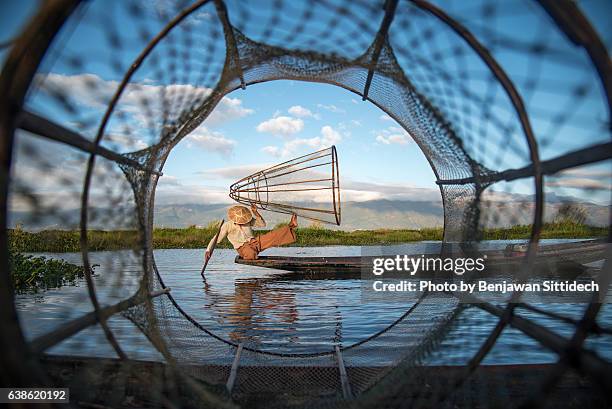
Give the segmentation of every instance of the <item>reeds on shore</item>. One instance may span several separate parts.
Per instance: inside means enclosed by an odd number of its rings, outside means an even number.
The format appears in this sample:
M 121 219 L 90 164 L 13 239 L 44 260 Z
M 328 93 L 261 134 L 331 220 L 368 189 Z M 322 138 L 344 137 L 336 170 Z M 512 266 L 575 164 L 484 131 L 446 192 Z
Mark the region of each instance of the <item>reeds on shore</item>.
M 304 247 L 339 245 L 363 246 L 368 245 L 386 245 L 422 241 L 438 241 L 443 239 L 443 228 L 405 229 L 384 229 L 345 231 L 328 229 L 319 225 L 297 228 L 297 241 L 291 246 Z M 77 252 L 81 250 L 78 231 L 58 230 L 44 230 L 36 232 L 30 232 L 20 229 L 12 229 L 8 232 L 11 249 L 20 252 Z M 204 248 L 217 230 L 217 223 L 212 223 L 204 227 L 191 226 L 186 228 L 155 228 L 153 232 L 153 247 L 158 249 L 187 248 Z M 119 250 L 140 247 L 141 238 L 138 232 L 133 230 L 89 230 L 88 235 L 88 251 Z M 543 227 L 541 238 L 586 238 L 607 236 L 607 228 L 566 221 L 566 222 L 547 223 Z M 485 240 L 502 240 L 529 239 L 531 232 L 531 225 L 522 225 L 505 228 L 484 229 L 480 239 Z M 217 244 L 219 248 L 231 248 L 229 242 L 225 240 Z M 270 230 L 259 230 L 261 234 Z
M 16 292 L 38 291 L 73 284 L 84 275 L 84 267 L 56 259 L 22 254 L 40 252 L 60 253 L 80 251 L 79 231 L 45 230 L 37 232 L 30 232 L 19 229 L 8 230 L 10 247 L 9 256 L 13 286 Z M 430 228 L 417 230 L 403 229 L 386 229 L 349 231 L 331 230 L 319 225 L 297 228 L 298 241 L 292 245 L 300 247 L 338 245 L 355 246 L 399 244 L 409 242 L 442 240 L 443 228 Z M 158 249 L 187 248 L 199 249 L 205 247 L 217 230 L 217 223 L 212 223 L 205 227 L 171 228 L 159 228 L 153 230 L 153 246 Z M 138 248 L 141 238 L 137 231 L 129 230 L 107 231 L 91 229 L 88 233 L 88 247 L 90 251 L 119 250 Z M 578 223 L 568 221 L 544 224 L 541 238 L 593 238 L 607 235 L 607 228 L 590 226 Z M 506 228 L 487 229 L 482 232 L 482 240 L 503 240 L 528 239 L 531 233 L 531 226 L 525 225 Z M 225 240 L 217 244 L 221 248 L 229 248 L 230 244 Z

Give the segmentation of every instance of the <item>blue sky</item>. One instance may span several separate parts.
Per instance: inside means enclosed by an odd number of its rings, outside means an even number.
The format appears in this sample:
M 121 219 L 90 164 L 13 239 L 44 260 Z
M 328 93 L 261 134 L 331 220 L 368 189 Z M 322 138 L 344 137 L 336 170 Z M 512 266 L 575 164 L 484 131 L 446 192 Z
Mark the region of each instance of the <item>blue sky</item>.
M 253 171 L 333 144 L 337 145 L 341 169 L 341 181 L 347 200 L 395 199 L 439 200 L 439 192 L 434 183 L 434 175 L 425 157 L 407 133 L 381 111 L 348 91 L 328 85 L 287 81 L 276 81 L 250 86 L 227 95 L 208 119 L 174 149 L 165 166 L 158 193 L 158 203 L 226 202 L 229 184 Z M 88 64 L 85 70 L 74 69 L 59 58 L 42 67 L 49 83 L 68 90 L 82 112 L 98 118 L 103 111 L 104 101 L 116 86 L 122 74 L 112 70 L 101 56 L 108 47 L 105 27 L 99 21 L 95 24 L 82 24 L 82 29 L 72 36 L 60 37 L 63 52 L 81 56 Z M 598 90 L 595 85 L 585 103 L 573 106 L 571 96 L 562 97 L 554 93 L 539 92 L 525 97 L 530 108 L 569 111 L 591 123 L 582 129 L 566 127 L 557 132 L 535 114 L 532 120 L 537 135 L 552 134 L 552 142 L 541 144 L 542 157 L 549 158 L 572 149 L 603 141 L 609 136 L 601 125 L 607 116 Z M 605 203 L 609 202 L 610 164 L 599 164 L 556 178 L 550 178 L 547 188 L 549 192 Z M 524 165 L 517 154 L 498 162 L 493 152 L 506 140 L 524 150 L 523 136 L 509 138 L 497 129 L 490 128 L 487 137 L 468 147 L 480 161 L 497 170 Z M 1 16 L 0 40 L 5 40 L 14 35 L 38 2 L 3 2 Z M 141 90 L 126 93 L 123 102 L 128 110 L 140 92 L 157 91 L 161 85 L 184 87 L 189 83 L 151 81 L 152 70 L 146 63 L 133 79 Z M 144 148 L 148 143 L 144 129 L 137 129 L 127 144 L 119 126 L 111 121 L 112 133 L 104 143 L 108 146 L 118 146 L 123 152 Z M 609 39 L 608 19 L 611 3 L 590 0 L 581 3 L 605 38 Z M 121 27 L 129 22 L 120 2 L 97 2 L 86 3 L 90 12 L 103 12 L 112 24 Z M 46 96 L 30 100 L 31 108 L 71 127 L 77 124 Z M 520 84 L 535 69 L 515 54 L 500 53 L 496 56 Z M 574 78 L 579 74 L 561 66 L 544 65 L 547 81 L 568 84 L 590 79 Z M 126 36 L 121 50 L 114 50 L 122 61 L 130 61 L 139 48 L 138 31 L 122 30 Z M 499 28 L 525 40 L 538 34 L 536 25 L 516 31 L 516 15 L 509 13 Z M 494 189 L 511 193 L 532 194 L 532 182 L 519 181 L 509 184 L 496 185 Z M 84 85 L 87 79 L 96 82 L 103 91 L 97 101 Z M 194 19 L 215 28 L 208 9 L 203 9 Z M 425 46 L 432 50 L 448 47 L 448 40 L 438 37 Z M 483 84 L 475 80 L 464 84 L 474 92 L 484 93 Z M 146 118 L 138 117 L 135 111 L 133 115 L 134 128 L 142 127 Z M 153 19 L 147 23 L 152 34 L 159 28 L 159 22 Z M 399 57 L 399 63 L 409 71 L 411 60 Z M 435 61 L 434 68 L 452 64 L 457 61 Z M 216 50 L 213 63 L 222 62 L 222 50 Z M 426 73 L 426 66 L 417 66 L 413 74 Z M 158 9 L 164 7 L 164 0 L 152 3 Z M 246 34 L 260 35 L 260 29 L 250 32 L 247 25 Z M 548 42 L 554 44 L 564 40 L 551 37 Z M 401 28 L 399 19 L 392 28 L 392 32 Z M 494 100 L 497 106 L 503 96 L 498 93 Z M 479 66 L 475 63 L 468 68 L 478 70 Z M 325 24 L 314 22 L 315 28 Z M 479 113 L 472 117 L 479 122 Z M 257 12 L 267 13 L 265 7 Z
M 422 188 L 427 190 L 427 196 L 422 200 L 435 199 L 438 194 L 434 175 L 422 152 L 405 131 L 379 109 L 345 90 L 330 85 L 288 81 L 277 81 L 251 86 L 228 95 L 229 98 L 240 98 L 242 110 L 240 116 L 209 127 L 206 120 L 194 134 L 177 145 L 165 165 L 164 172 L 169 178 L 178 179 L 182 184 L 208 186 L 226 193 L 228 183 L 259 169 L 335 144 L 338 151 L 343 186 L 348 192 L 358 182 L 362 184 L 381 185 L 379 191 L 386 191 L 395 185 L 398 195 L 403 187 Z M 210 139 L 200 145 L 200 135 L 203 128 L 218 138 L 216 151 L 210 152 Z M 352 193 L 355 200 L 384 198 L 384 195 L 366 194 Z

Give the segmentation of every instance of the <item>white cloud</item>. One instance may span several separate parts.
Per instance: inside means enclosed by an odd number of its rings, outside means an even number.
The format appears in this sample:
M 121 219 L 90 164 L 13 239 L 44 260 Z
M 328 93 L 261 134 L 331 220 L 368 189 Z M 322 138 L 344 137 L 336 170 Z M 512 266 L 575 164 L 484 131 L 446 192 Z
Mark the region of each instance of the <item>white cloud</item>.
M 182 184 L 180 180 L 175 176 L 174 176 L 164 173 L 160 178 L 158 182 L 158 188 L 161 186 L 182 186 Z
M 214 126 L 247 116 L 255 112 L 254 110 L 243 106 L 243 101 L 238 98 L 232 98 L 225 96 L 205 121 L 206 125 L 210 126 Z
M 173 107 L 172 101 L 179 95 L 185 95 L 190 99 L 203 99 L 212 93 L 212 89 L 205 87 L 197 87 L 190 84 L 179 84 L 157 85 L 145 79 L 142 83 L 128 83 L 116 107 L 131 116 L 137 121 L 139 126 L 145 129 L 153 127 L 155 131 L 160 131 L 165 107 Z M 37 75 L 36 84 L 43 93 L 56 93 L 70 90 L 69 95 L 72 101 L 81 104 L 89 108 L 103 112 L 120 83 L 113 80 L 105 80 L 94 74 L 65 75 L 54 73 L 43 75 Z M 255 110 L 244 107 L 241 99 L 224 96 L 206 120 L 206 126 L 217 125 L 252 114 Z M 179 114 L 178 109 L 169 112 L 171 118 Z M 109 132 L 118 133 L 116 129 L 109 129 Z
M 264 169 L 269 168 L 273 164 L 265 163 L 267 164 L 244 165 L 210 169 L 196 172 L 199 175 L 205 178 L 209 178 L 214 180 L 223 179 L 234 181 Z
M 227 188 L 221 188 L 213 186 L 191 185 L 160 185 L 156 191 L 156 205 L 173 205 L 199 203 L 232 203 L 232 201 L 228 196 Z
M 609 169 L 595 168 L 573 168 L 561 172 L 558 174 L 564 176 L 585 177 L 597 179 L 601 179 L 612 180 L 612 173 Z
M 383 121 L 391 121 L 393 120 L 389 115 L 385 114 L 382 115 L 378 118 Z
M 341 182 L 342 190 L 342 197 L 344 201 L 356 201 L 360 202 L 372 200 L 403 200 L 440 202 L 440 192 L 438 188 L 423 188 L 408 184 L 378 183 L 359 181 L 344 177 Z M 212 181 L 227 180 L 228 183 L 232 183 L 242 178 L 272 166 L 269 162 L 264 164 L 238 166 L 209 169 L 197 173 L 204 180 L 208 179 Z M 291 201 L 305 200 L 319 202 L 330 202 L 330 196 L 328 191 L 311 191 L 307 192 L 294 192 L 288 193 L 287 199 Z M 302 176 L 306 179 L 320 179 L 329 176 L 321 170 L 310 169 L 303 171 Z M 432 173 L 432 186 L 434 178 Z M 188 194 L 180 192 L 176 194 Z M 225 196 L 221 197 L 225 202 Z
M 408 139 L 405 135 L 399 134 L 393 134 L 386 136 L 378 134 L 376 138 L 377 141 L 387 145 L 392 144 L 406 144 L 408 143 Z
M 546 183 L 546 187 L 552 187 L 571 188 L 583 190 L 600 190 L 607 191 L 612 190 L 612 186 L 609 181 L 602 181 L 584 177 L 582 178 L 575 177 L 571 178 L 567 177 L 565 178 L 561 178 L 554 180 L 549 179 Z
M 387 184 L 357 181 L 346 178 L 341 181 L 343 199 L 349 201 L 363 201 L 383 199 L 388 200 L 434 201 L 440 201 L 441 199 L 439 188 L 424 188 L 418 187 L 408 184 Z M 433 174 L 432 176 L 432 185 L 433 183 Z
M 385 129 L 377 132 L 376 139 L 377 142 L 387 145 L 394 144 L 399 144 L 404 145 L 410 143 L 412 139 L 407 131 L 402 128 L 396 127 L 389 127 Z
M 116 143 L 119 147 L 119 151 L 135 151 L 144 149 L 148 147 L 147 143 L 141 139 L 130 136 L 123 134 L 109 133 L 104 136 L 103 142 L 105 145 L 109 142 L 112 143 Z
M 568 188 L 584 190 L 596 190 L 607 191 L 612 190 L 612 173 L 609 169 L 596 166 L 598 167 L 582 168 L 575 168 L 562 171 L 547 178 L 546 187 L 551 187 Z
M 314 113 L 310 110 L 306 108 L 299 105 L 295 105 L 297 106 L 293 106 L 288 109 L 288 113 L 300 118 L 305 118 L 310 117 L 316 119 L 320 119 L 319 115 Z
M 307 148 L 312 151 L 323 149 L 337 144 L 342 141 L 342 136 L 339 132 L 329 125 L 326 125 L 321 128 L 321 132 L 320 136 L 309 138 L 298 138 L 290 140 L 284 143 L 282 147 L 268 146 L 262 148 L 262 151 L 276 157 L 286 157 L 294 154 L 303 149 Z
M 204 126 L 200 126 L 186 138 L 187 141 L 205 150 L 213 152 L 223 156 L 228 156 L 232 154 L 234 148 L 237 144 L 235 140 L 229 139 L 219 132 L 209 130 L 209 129 Z
M 322 104 L 317 104 L 317 107 L 323 109 L 327 110 L 334 113 L 345 113 L 347 112 L 343 109 L 336 106 L 332 104 L 328 105 Z
M 214 18 L 212 14 L 208 12 L 204 11 L 203 11 L 196 13 L 192 13 L 192 16 L 190 16 L 196 20 L 210 20 Z
M 34 84 L 41 92 L 53 94 L 58 93 L 64 93 L 70 89 L 70 96 L 79 102 L 88 106 L 101 109 L 105 107 L 110 100 L 114 91 L 118 85 L 118 81 L 104 81 L 98 75 L 86 73 L 77 75 L 67 75 L 52 73 L 46 74 L 37 74 L 34 80 Z
M 357 128 L 363 126 L 362 122 L 359 120 L 352 119 L 352 120 L 340 122 L 337 125 L 337 129 L 341 131 L 342 135 L 347 138 L 351 136 L 351 129 Z
M 321 127 L 321 133 L 322 137 L 320 139 L 320 146 L 328 145 L 327 146 L 333 145 L 339 143 L 342 139 L 341 135 L 329 125 Z
M 256 131 L 263 133 L 270 133 L 275 135 L 284 136 L 289 136 L 296 133 L 300 132 L 304 127 L 304 123 L 302 119 L 285 116 L 277 116 L 261 123 L 256 127 Z
M 284 144 L 282 157 L 296 152 L 300 149 L 306 147 L 316 151 L 320 149 L 329 148 L 330 146 L 338 144 L 342 139 L 342 135 L 328 124 L 321 128 L 321 136 L 316 136 L 313 138 L 297 138 Z
M 272 156 L 279 157 L 281 156 L 282 152 L 280 148 L 275 146 L 266 146 L 262 148 L 261 151 Z
M 364 189 L 342 188 L 342 202 L 365 202 L 373 200 L 407 200 L 419 202 L 436 202 L 441 204 L 440 193 L 438 189 L 418 188 L 395 185 L 371 185 Z M 228 196 L 227 188 L 221 188 L 217 186 L 189 185 L 159 185 L 156 194 L 156 205 L 202 203 L 232 203 Z M 331 199 L 329 191 L 315 191 L 313 192 L 295 192 L 291 194 L 291 201 L 305 201 L 323 203 L 329 203 Z
M 13 161 L 10 201 L 10 211 L 31 211 L 38 205 L 38 211 L 45 212 L 49 209 L 70 209 L 80 206 L 83 178 L 88 157 L 84 152 L 78 151 L 67 145 L 36 137 L 27 132 L 18 130 L 16 134 Z M 90 189 L 91 198 L 89 203 L 95 203 L 96 207 L 112 206 L 118 197 L 129 198 L 133 197 L 132 190 L 120 167 L 107 159 L 99 158 L 93 169 L 93 177 Z M 55 215 L 48 214 L 49 219 L 58 219 Z M 34 197 L 38 201 L 31 201 Z

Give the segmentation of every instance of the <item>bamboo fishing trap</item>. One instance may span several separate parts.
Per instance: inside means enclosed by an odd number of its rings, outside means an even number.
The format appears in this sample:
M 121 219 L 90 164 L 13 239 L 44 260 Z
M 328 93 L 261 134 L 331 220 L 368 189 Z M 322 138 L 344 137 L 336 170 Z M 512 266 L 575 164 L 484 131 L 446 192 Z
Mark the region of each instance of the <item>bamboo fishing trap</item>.
M 341 225 L 341 206 L 338 155 L 335 145 L 331 147 L 298 157 L 254 173 L 239 180 L 230 186 L 230 197 L 240 203 L 256 206 L 261 209 L 281 213 L 294 214 L 310 220 L 337 225 Z

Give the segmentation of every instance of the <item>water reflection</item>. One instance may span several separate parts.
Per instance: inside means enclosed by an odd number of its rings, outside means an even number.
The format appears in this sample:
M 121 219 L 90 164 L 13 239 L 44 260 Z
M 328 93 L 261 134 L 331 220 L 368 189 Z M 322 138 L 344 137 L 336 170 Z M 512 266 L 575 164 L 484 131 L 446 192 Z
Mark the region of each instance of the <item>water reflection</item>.
M 206 285 L 200 275 L 202 250 L 155 250 L 155 260 L 166 285 L 172 288 L 173 297 L 189 315 L 204 327 L 223 338 L 266 350 L 287 353 L 307 353 L 329 351 L 335 345 L 350 345 L 382 330 L 402 315 L 410 305 L 398 302 L 364 302 L 360 296 L 360 279 L 315 280 L 262 268 L 234 264 L 234 251 L 219 249 L 208 267 Z M 22 295 L 17 298 L 17 307 L 28 339 L 46 332 L 69 319 L 92 310 L 85 286 L 64 288 L 47 292 L 42 295 Z M 497 320 L 473 307 L 464 312 L 431 362 L 462 362 L 472 356 Z M 96 279 L 96 286 L 103 304 L 113 303 L 133 292 L 140 276 L 140 260 L 134 260 L 131 269 L 128 258 L 117 264 L 120 252 L 91 253 L 92 261 L 103 264 Z M 510 329 L 504 333 L 486 363 L 551 362 L 555 357 L 536 344 Z M 159 359 L 147 349 L 148 341 L 126 320 L 119 317 L 112 320 L 112 328 L 121 330 L 118 336 L 130 356 L 145 359 Z M 52 352 L 59 353 L 114 355 L 101 336 L 93 336 L 89 333 L 57 346 Z M 269 255 L 315 256 L 360 255 L 361 247 L 327 247 L 274 249 Z M 379 343 L 360 346 L 365 361 L 379 362 L 382 350 L 396 348 L 398 339 L 386 337 Z M 564 336 L 570 336 L 573 328 L 528 312 L 523 313 Z M 587 343 L 604 356 L 612 356 L 611 336 L 591 338 Z M 578 304 L 547 305 L 559 313 L 579 318 L 586 306 Z M 414 334 L 428 330 L 436 316 L 424 315 L 422 319 L 414 319 L 407 330 Z M 107 270 L 106 260 L 122 266 L 121 286 L 117 287 L 117 280 Z M 599 318 L 601 325 L 612 326 L 612 309 L 605 305 Z M 55 255 L 70 261 L 79 262 L 79 254 Z M 189 334 L 185 333 L 185 342 L 189 342 Z M 414 248 L 423 248 L 417 242 Z M 521 350 L 520 354 L 507 352 Z
M 217 316 L 219 324 L 229 326 L 230 330 L 228 336 L 233 342 L 240 343 L 248 341 L 252 343 L 261 343 L 261 330 L 267 327 L 282 327 L 284 334 L 295 341 L 297 337 L 295 334 L 297 330 L 295 326 L 298 318 L 298 308 L 295 301 L 295 294 L 281 289 L 268 286 L 270 279 L 260 278 L 250 278 L 235 280 L 233 294 L 226 294 L 214 291 L 214 286 L 208 282 L 204 282 L 204 294 L 208 302 L 204 307 L 213 309 Z

